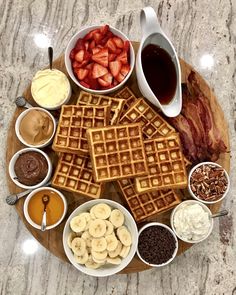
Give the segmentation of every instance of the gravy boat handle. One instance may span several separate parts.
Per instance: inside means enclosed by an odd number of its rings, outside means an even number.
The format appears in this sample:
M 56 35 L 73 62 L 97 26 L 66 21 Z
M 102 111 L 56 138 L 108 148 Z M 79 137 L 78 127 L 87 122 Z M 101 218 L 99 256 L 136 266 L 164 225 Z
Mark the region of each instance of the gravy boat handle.
M 159 33 L 163 34 L 163 32 L 161 28 L 155 12 L 153 8 L 149 6 L 142 9 L 140 15 L 140 21 L 142 33 L 142 38 L 145 39 L 150 35 L 153 33 Z

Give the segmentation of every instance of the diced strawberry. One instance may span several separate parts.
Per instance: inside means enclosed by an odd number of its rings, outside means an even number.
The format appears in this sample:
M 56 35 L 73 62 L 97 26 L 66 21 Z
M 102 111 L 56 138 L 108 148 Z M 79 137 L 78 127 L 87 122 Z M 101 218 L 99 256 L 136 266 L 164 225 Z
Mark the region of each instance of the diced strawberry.
M 87 41 L 88 40 L 93 39 L 93 35 L 98 32 L 99 32 L 99 29 L 95 29 L 91 31 L 84 36 L 83 40 Z
M 123 50 L 117 57 L 117 61 L 118 60 L 122 62 L 122 64 L 127 64 L 128 63 L 127 52 Z
M 109 62 L 109 66 L 111 73 L 113 76 L 114 77 L 116 77 L 120 72 L 122 64 L 120 61 L 116 60 L 116 61 Z
M 97 32 L 98 33 L 94 33 L 93 37 L 97 45 L 98 44 L 99 44 L 101 40 L 103 37 L 103 35 L 102 34 Z
M 107 37 L 111 38 L 115 35 L 109 30 L 106 35 Z
M 80 84 L 85 87 L 87 88 L 91 88 L 90 85 L 83 81 L 80 81 Z
M 81 38 L 79 38 L 76 43 L 75 47 L 76 51 L 83 50 L 85 49 L 84 40 Z
M 88 63 L 90 64 L 86 65 L 86 69 L 92 70 L 93 66 L 94 63 Z
M 76 70 L 77 76 L 79 80 L 84 80 L 84 78 L 88 75 L 89 71 L 88 69 L 80 68 Z
M 80 67 L 80 63 L 76 62 L 78 61 L 73 61 L 72 63 L 72 67 L 75 68 L 79 68 Z
M 125 64 L 127 65 L 122 65 L 120 72 L 123 76 L 125 76 L 129 73 L 130 69 L 130 68 L 129 64 Z
M 96 45 L 94 40 L 92 40 L 89 45 L 89 49 L 93 50 L 91 49 L 95 48 Z
M 89 48 L 89 42 L 88 41 L 84 43 L 85 47 L 86 52 Z
M 86 51 L 85 50 L 84 56 L 84 60 L 89 61 L 91 58 L 92 54 Z
M 89 60 L 84 60 L 81 64 L 80 62 L 78 68 L 85 67 L 89 62 Z
M 118 37 L 114 36 L 116 37 L 113 37 L 113 41 L 114 41 L 117 47 L 122 49 L 124 47 L 124 43 L 122 39 Z
M 95 90 L 99 89 L 100 86 L 97 80 L 98 79 L 93 79 L 92 76 L 92 72 L 90 71 L 86 78 L 85 77 L 84 82 L 88 84 L 89 85 L 91 89 L 95 89 Z
M 111 38 L 107 41 L 106 46 L 107 48 L 108 46 L 109 51 L 112 51 L 110 52 L 115 53 L 117 49 L 116 45 L 112 38 Z
M 130 47 L 130 42 L 127 40 L 125 40 L 124 43 L 124 49 L 128 54 Z
M 104 35 L 109 31 L 109 25 L 105 25 L 101 27 L 100 30 L 101 34 Z
M 100 45 L 105 46 L 105 45 L 109 39 L 109 38 L 110 37 L 106 36 L 100 41 Z
M 108 72 L 108 73 L 103 76 L 100 78 L 98 78 L 98 81 L 101 86 L 106 87 L 111 85 L 112 83 L 113 76 Z
M 111 85 L 105 87 L 101 87 L 102 90 L 105 90 L 113 88 L 114 87 L 111 83 Z
M 118 55 L 121 54 L 122 50 L 118 48 L 117 48 L 115 53 Z
M 113 81 L 113 85 L 114 87 L 118 85 L 119 83 L 115 78 Z
M 101 65 L 97 63 L 95 63 L 92 70 L 92 78 L 95 79 L 103 76 L 108 73 L 108 72 L 107 68 L 106 68 Z
M 116 78 L 119 83 L 123 81 L 125 79 L 125 75 L 124 77 L 120 72 L 116 77 Z
M 108 49 L 106 48 L 101 49 L 98 53 L 97 51 L 97 53 L 92 55 L 91 59 L 96 62 L 105 67 L 108 67 Z
M 84 52 L 86 52 L 82 49 L 83 50 L 80 50 L 76 53 L 75 58 L 76 61 L 78 62 L 82 62 L 84 58 Z
M 102 49 L 100 48 L 96 47 L 92 49 L 92 53 L 93 55 L 97 53 Z
M 116 59 L 117 55 L 112 53 L 111 52 L 108 56 L 109 63 L 110 61 L 114 61 Z
M 69 56 L 72 61 L 75 57 L 76 51 L 74 47 L 71 51 Z

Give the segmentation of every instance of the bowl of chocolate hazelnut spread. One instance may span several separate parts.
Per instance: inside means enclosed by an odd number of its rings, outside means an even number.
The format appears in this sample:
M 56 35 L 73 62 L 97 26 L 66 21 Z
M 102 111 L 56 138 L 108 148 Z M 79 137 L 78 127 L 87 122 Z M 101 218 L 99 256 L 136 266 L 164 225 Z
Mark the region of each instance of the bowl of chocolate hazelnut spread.
M 47 183 L 51 177 L 52 169 L 52 165 L 50 160 L 48 156 L 42 151 L 36 148 L 25 148 L 15 153 L 12 158 L 9 164 L 9 173 L 12 180 L 16 185 L 22 188 L 29 189 L 34 189 L 39 187 Z
M 43 109 L 39 107 L 35 107 L 26 110 L 21 113 L 17 119 L 15 125 L 15 131 L 18 139 L 25 145 L 31 147 L 41 148 L 49 145 L 52 141 L 56 128 L 56 122 L 53 116 L 48 111 Z

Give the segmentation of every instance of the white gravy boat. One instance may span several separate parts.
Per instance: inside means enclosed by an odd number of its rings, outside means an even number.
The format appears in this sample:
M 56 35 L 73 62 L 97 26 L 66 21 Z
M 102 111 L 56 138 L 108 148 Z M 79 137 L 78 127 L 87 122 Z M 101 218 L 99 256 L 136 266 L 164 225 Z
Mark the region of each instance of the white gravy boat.
M 146 7 L 142 9 L 140 16 L 140 21 L 142 32 L 142 38 L 136 59 L 136 72 L 138 84 L 140 90 L 143 96 L 147 98 L 150 102 L 156 106 L 161 109 L 164 114 L 169 117 L 175 117 L 180 113 L 182 106 L 181 76 L 181 71 L 179 62 L 178 57 L 174 48 L 172 44 L 168 38 L 164 33 L 161 28 L 158 21 L 156 13 L 152 7 Z M 149 44 L 154 44 L 160 47 L 166 51 L 170 55 L 175 67 L 177 78 L 177 82 L 175 94 L 169 104 L 161 104 L 157 97 L 155 96 L 148 83 L 145 77 L 142 66 L 141 55 L 143 48 Z

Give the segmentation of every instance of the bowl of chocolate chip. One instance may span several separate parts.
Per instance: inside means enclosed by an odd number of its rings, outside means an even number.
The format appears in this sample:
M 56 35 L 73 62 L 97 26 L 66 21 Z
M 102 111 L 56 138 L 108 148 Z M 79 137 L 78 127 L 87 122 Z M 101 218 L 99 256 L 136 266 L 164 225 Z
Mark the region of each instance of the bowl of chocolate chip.
M 164 266 L 170 263 L 175 257 L 178 251 L 178 241 L 176 236 L 172 229 L 166 225 L 161 223 L 156 222 L 152 222 L 143 226 L 139 231 L 137 254 L 141 261 L 150 266 L 155 267 L 159 267 Z
M 9 165 L 9 174 L 13 182 L 18 186 L 25 189 L 35 189 L 44 185 L 49 181 L 52 173 L 52 165 L 51 161 L 46 153 L 39 149 L 35 148 L 25 148 L 16 152 L 11 159 Z
M 203 203 L 208 204 L 213 204 L 222 201 L 226 196 L 229 190 L 230 186 L 230 181 L 229 176 L 225 169 L 220 165 L 216 163 L 212 162 L 203 162 L 193 167 L 189 174 L 188 179 L 188 189 L 192 197 L 197 200 Z

